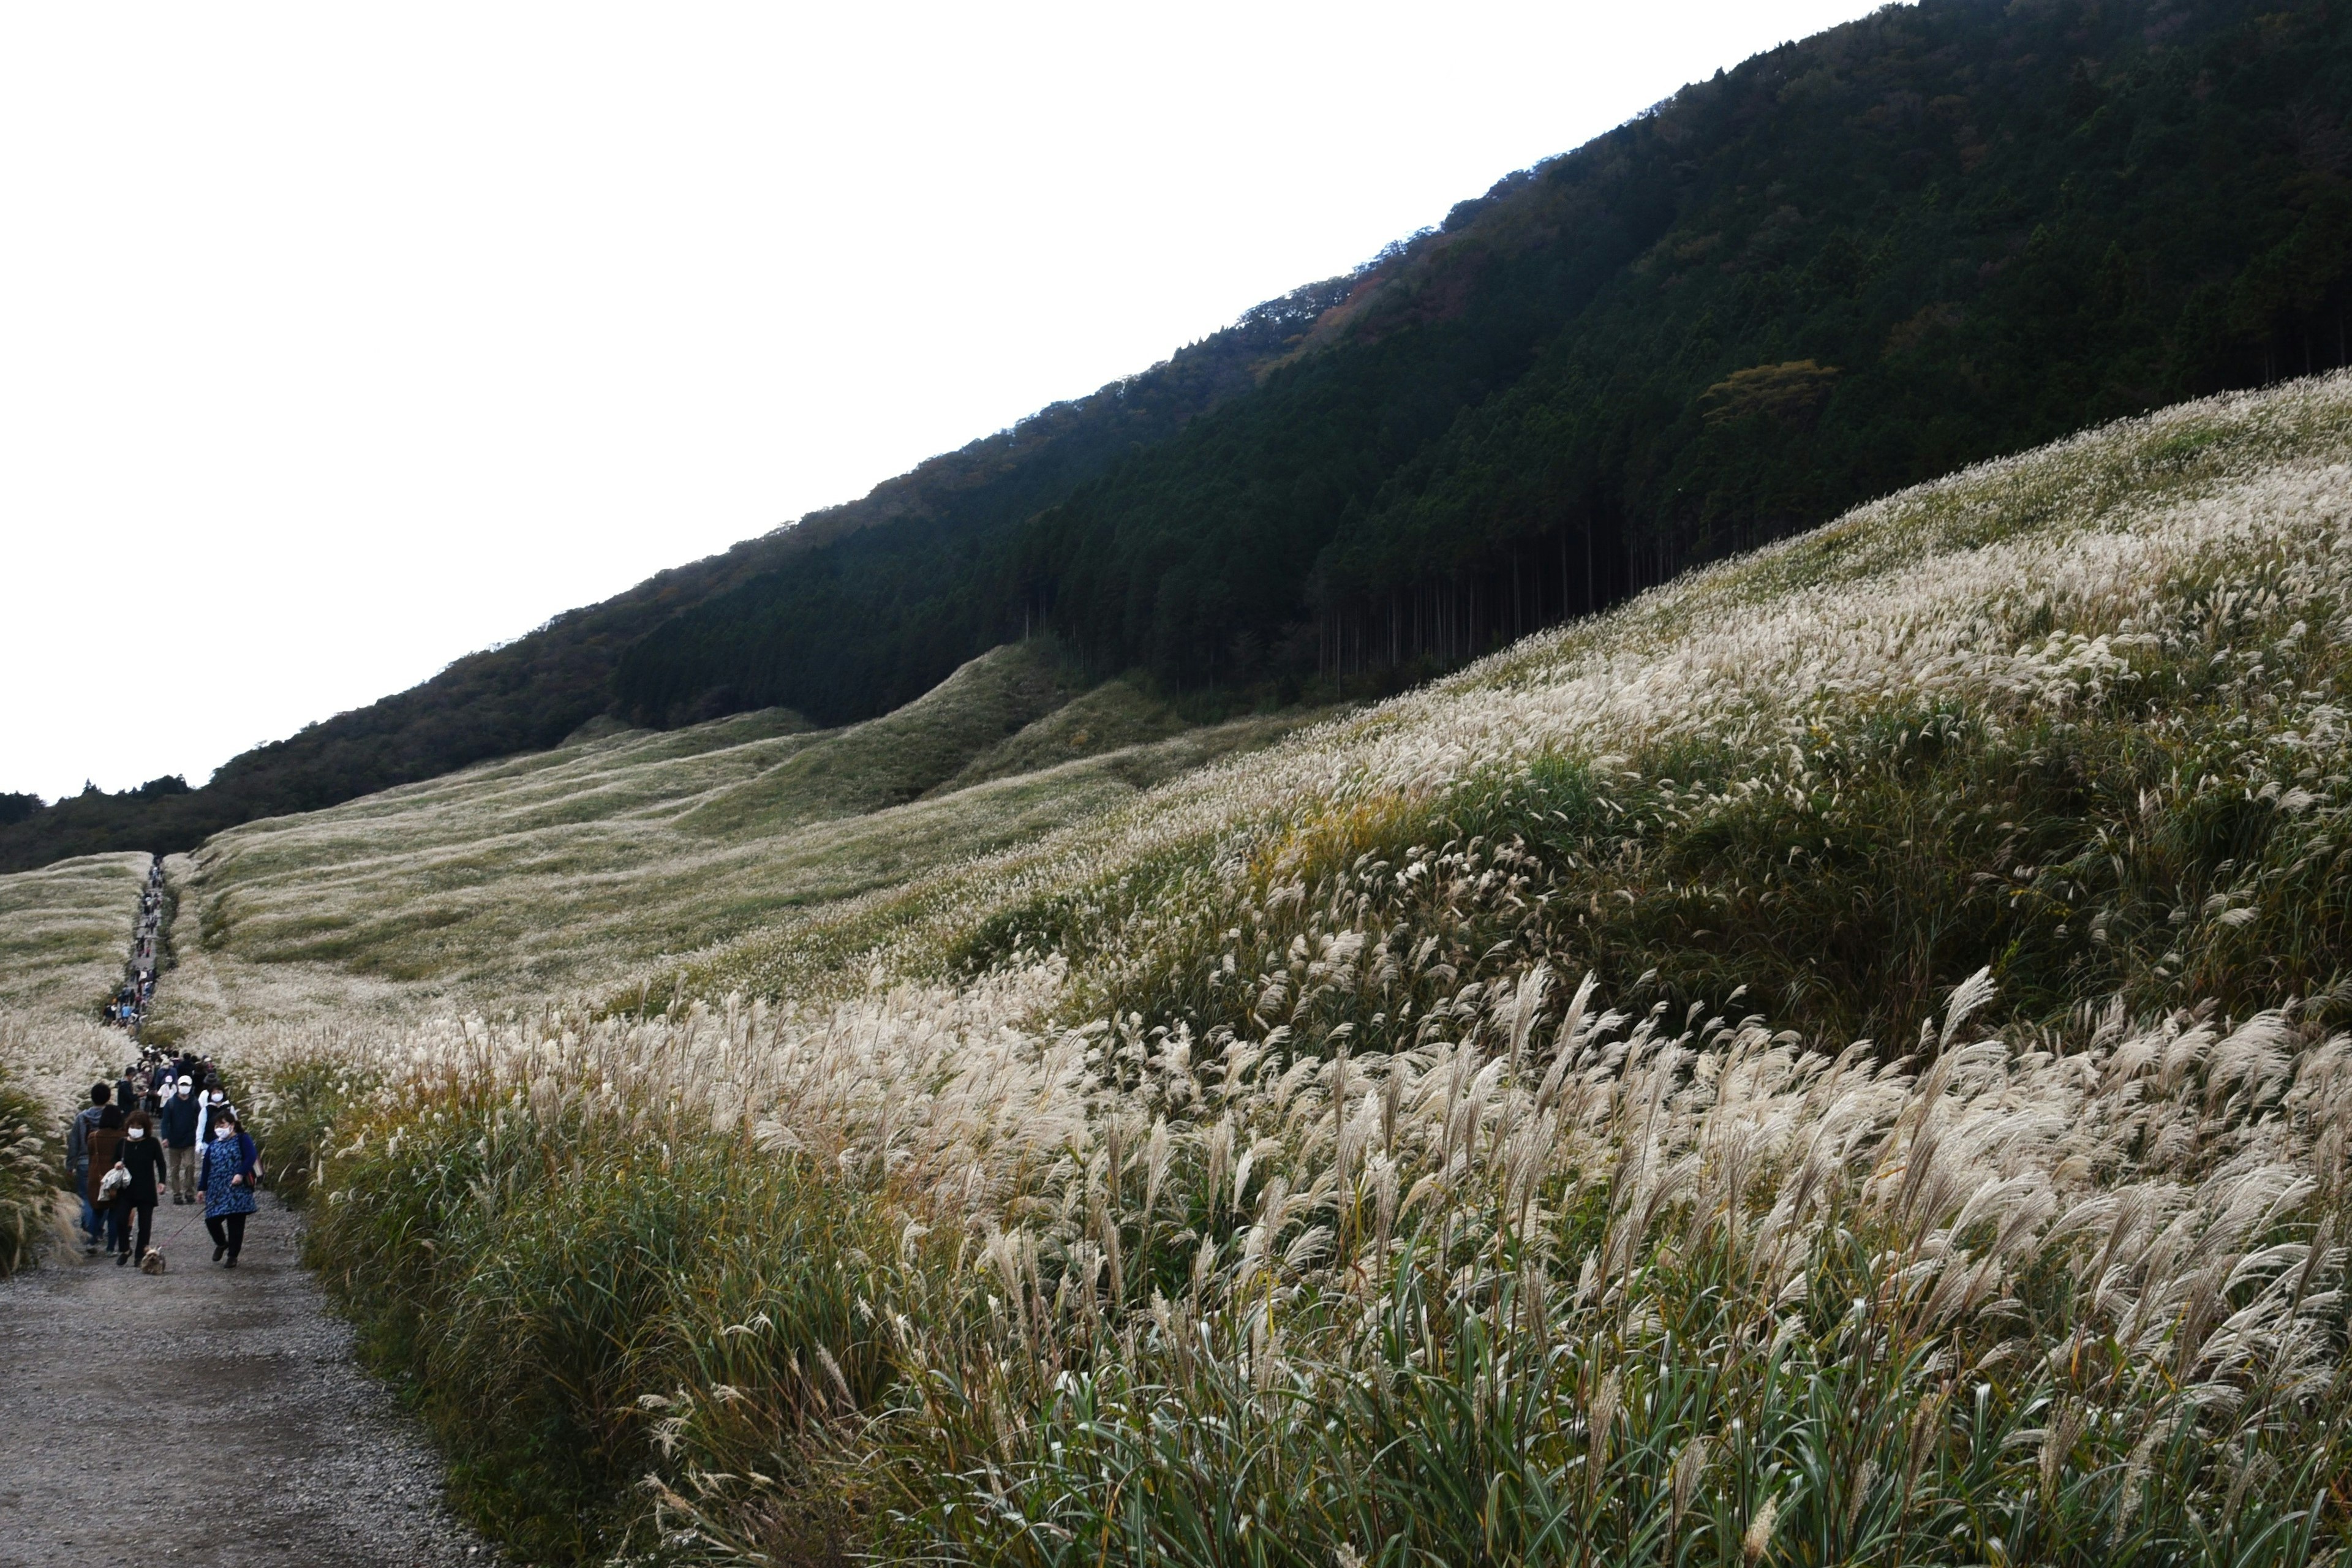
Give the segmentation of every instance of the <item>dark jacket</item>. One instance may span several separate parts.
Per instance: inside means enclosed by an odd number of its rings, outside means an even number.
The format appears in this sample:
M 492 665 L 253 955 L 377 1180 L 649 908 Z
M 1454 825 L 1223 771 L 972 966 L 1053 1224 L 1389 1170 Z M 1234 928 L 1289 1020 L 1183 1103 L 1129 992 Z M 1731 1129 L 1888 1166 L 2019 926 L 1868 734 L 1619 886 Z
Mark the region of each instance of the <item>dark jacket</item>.
M 89 1162 L 84 1185 L 86 1194 L 95 1202 L 98 1185 L 113 1164 L 123 1139 L 121 1128 L 94 1127 L 88 1133 Z
M 193 1093 L 184 1098 L 175 1093 L 167 1098 L 156 1117 L 163 1143 L 173 1148 L 189 1148 L 194 1145 L 199 1103 Z
M 125 1139 L 119 1150 L 120 1159 L 131 1176 L 131 1185 L 118 1194 L 118 1200 L 127 1202 L 132 1208 L 154 1206 L 158 1201 L 159 1185 L 164 1175 L 164 1158 L 160 1142 L 152 1135 L 136 1140 Z

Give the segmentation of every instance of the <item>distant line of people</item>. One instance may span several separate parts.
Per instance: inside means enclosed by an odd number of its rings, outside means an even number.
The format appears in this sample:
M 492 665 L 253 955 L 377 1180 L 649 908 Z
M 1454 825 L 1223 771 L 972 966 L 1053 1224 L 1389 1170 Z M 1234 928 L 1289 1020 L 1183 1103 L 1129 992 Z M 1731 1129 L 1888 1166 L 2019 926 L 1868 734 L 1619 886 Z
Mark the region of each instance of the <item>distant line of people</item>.
M 255 1212 L 259 1174 L 258 1152 L 210 1060 L 149 1048 L 113 1084 L 93 1083 L 88 1105 L 75 1116 L 66 1134 L 66 1163 L 80 1199 L 85 1256 L 111 1255 L 118 1266 L 147 1258 L 152 1245 L 152 1215 L 166 1192 L 174 1206 L 203 1203 L 205 1223 L 215 1243 L 214 1261 L 234 1268 L 242 1248 L 247 1216 Z
M 135 1037 L 152 999 L 155 979 L 163 891 L 163 873 L 160 858 L 151 861 L 150 872 L 142 889 L 141 905 L 125 968 L 125 977 L 114 996 L 105 1005 L 102 1016 L 106 1023 L 131 1030 Z

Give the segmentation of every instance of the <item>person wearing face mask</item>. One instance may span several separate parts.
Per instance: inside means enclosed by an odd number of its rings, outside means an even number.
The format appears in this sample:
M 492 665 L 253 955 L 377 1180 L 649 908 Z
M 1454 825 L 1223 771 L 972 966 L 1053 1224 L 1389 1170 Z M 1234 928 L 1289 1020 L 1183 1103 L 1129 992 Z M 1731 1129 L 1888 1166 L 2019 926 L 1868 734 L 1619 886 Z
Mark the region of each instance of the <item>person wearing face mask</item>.
M 199 1093 L 199 1110 L 196 1131 L 197 1146 L 201 1148 L 208 1146 L 213 1137 L 211 1127 L 212 1119 L 230 1110 L 226 1094 L 217 1078 L 207 1076 Z
M 117 1162 L 129 1173 L 129 1182 L 115 1194 L 111 1230 L 118 1246 L 116 1265 L 127 1264 L 134 1254 L 131 1243 L 132 1222 L 135 1218 L 136 1255 L 143 1257 L 151 1243 L 152 1214 L 157 1204 L 159 1184 L 165 1173 L 165 1158 L 155 1135 L 152 1114 L 142 1109 L 127 1117 Z
M 173 1204 L 182 1205 L 194 1201 L 199 1163 L 197 1131 L 201 1109 L 194 1096 L 193 1079 L 184 1076 L 175 1081 L 160 1114 L 161 1129 Z
M 213 1116 L 213 1141 L 206 1146 L 200 1186 L 205 1195 L 205 1222 L 215 1243 L 215 1260 L 234 1268 L 241 1248 L 246 1220 L 257 1208 L 253 1191 L 257 1176 L 257 1147 L 242 1132 L 233 1113 L 224 1107 Z

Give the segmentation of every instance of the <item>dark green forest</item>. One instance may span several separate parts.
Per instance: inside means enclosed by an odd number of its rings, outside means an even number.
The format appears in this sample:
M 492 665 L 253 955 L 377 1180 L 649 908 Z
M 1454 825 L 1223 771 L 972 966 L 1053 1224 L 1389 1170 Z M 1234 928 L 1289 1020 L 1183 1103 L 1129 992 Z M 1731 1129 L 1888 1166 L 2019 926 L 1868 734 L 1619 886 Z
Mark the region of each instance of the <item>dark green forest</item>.
M 715 690 L 836 721 L 875 711 L 992 643 L 1043 626 L 1103 671 L 1140 667 L 1171 687 L 1214 685 L 1286 697 L 1319 679 L 1428 669 L 1965 463 L 2187 396 L 2343 364 L 2352 250 L 2351 9 L 2239 3 L 1927 0 L 1751 58 L 1573 153 L 1508 178 L 1384 260 L 1259 389 L 1123 461 L 1058 505 L 982 535 L 877 529 L 797 560 L 669 621 L 623 656 L 616 691 L 629 715 L 655 722 Z
M 2346 363 L 2352 262 L 2352 9 L 2263 0 L 1926 0 L 1756 57 L 1573 152 L 1508 177 L 1349 277 L 1298 291 L 1154 370 L 921 468 L 858 503 L 660 579 L 377 705 L 236 760 L 206 789 L 165 797 L 81 796 L 0 828 L 0 867 L 100 847 L 178 847 L 232 820 L 310 806 L 555 740 L 599 711 L 660 725 L 780 704 L 830 724 L 887 711 L 1003 639 L 1050 632 L 1100 673 L 1141 669 L 1165 689 L 1255 703 L 1397 685 L 1733 551 L 1814 524 L 1863 500 L 2119 415 Z

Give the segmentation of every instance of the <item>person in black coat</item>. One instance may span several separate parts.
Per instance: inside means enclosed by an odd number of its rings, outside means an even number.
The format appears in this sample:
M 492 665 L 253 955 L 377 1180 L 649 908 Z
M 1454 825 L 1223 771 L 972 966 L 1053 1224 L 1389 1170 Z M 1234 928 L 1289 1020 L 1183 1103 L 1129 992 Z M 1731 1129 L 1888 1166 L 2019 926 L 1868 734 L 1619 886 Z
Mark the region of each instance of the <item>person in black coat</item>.
M 178 1205 L 194 1201 L 199 1155 L 196 1146 L 199 1108 L 191 1078 L 182 1076 L 165 1101 L 159 1117 L 173 1202 Z
M 142 1109 L 126 1119 L 117 1160 L 129 1173 L 130 1182 L 116 1193 L 116 1232 L 126 1242 L 116 1257 L 118 1267 L 128 1262 L 134 1253 L 128 1244 L 131 1222 L 136 1220 L 136 1254 L 143 1258 L 151 1242 L 152 1216 L 164 1174 L 165 1162 L 161 1141 L 156 1135 L 152 1117 Z

